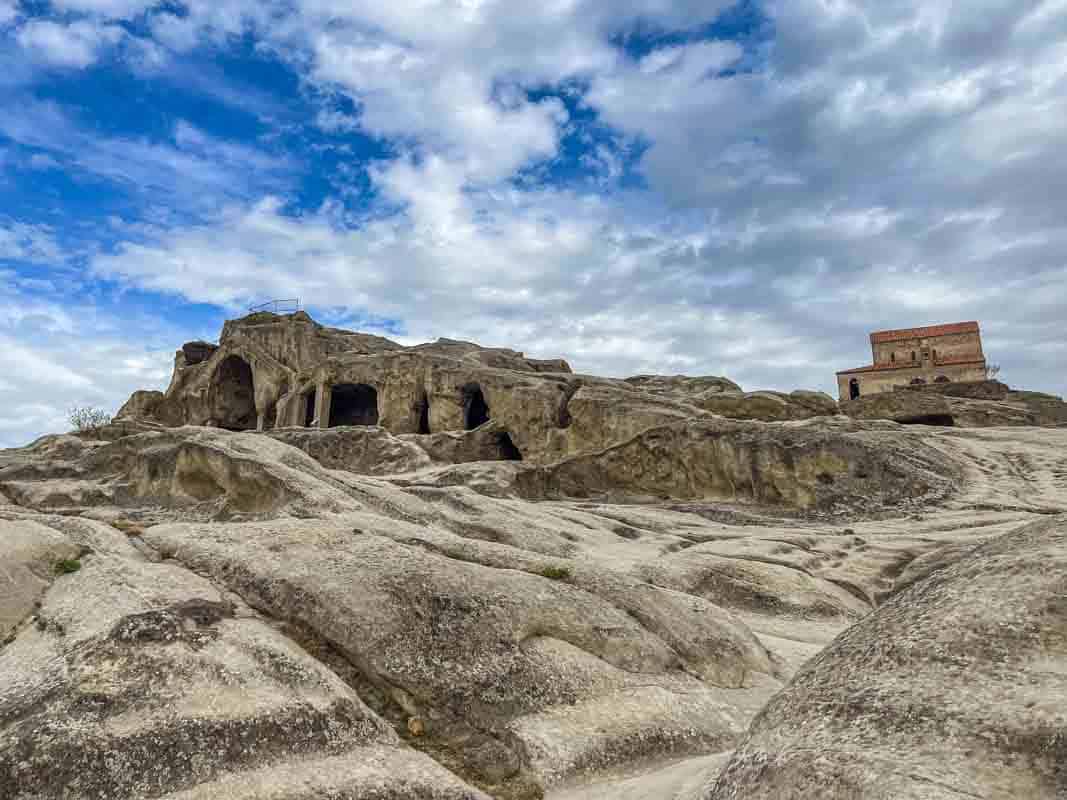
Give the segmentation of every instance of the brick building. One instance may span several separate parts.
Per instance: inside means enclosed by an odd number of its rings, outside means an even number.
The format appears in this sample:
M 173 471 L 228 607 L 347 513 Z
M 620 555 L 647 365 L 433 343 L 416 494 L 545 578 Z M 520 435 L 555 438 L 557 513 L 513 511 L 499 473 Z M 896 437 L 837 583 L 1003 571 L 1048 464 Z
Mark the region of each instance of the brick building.
M 847 400 L 871 394 L 893 391 L 897 387 L 935 383 L 987 380 L 987 366 L 982 347 L 979 323 L 972 321 L 935 326 L 875 332 L 870 335 L 873 364 L 837 373 L 840 400 Z

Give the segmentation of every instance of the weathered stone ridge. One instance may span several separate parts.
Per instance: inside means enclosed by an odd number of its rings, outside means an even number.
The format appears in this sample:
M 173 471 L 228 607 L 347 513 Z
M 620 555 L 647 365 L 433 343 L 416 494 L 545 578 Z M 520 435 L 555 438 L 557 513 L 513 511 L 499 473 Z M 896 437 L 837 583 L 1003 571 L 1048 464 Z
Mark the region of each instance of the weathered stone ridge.
M 653 426 L 708 414 L 742 419 L 795 420 L 836 413 L 836 405 L 830 397 L 814 392 L 744 392 L 733 382 L 719 377 L 641 376 L 622 381 L 575 374 L 563 359 L 531 359 L 521 352 L 447 339 L 408 348 L 382 337 L 321 326 L 303 312 L 287 315 L 260 312 L 225 323 L 218 346 L 192 341 L 177 352 L 173 378 L 166 393 L 137 392 L 119 412 L 119 419 L 153 420 L 166 425 L 204 425 L 236 430 L 269 430 L 294 427 L 380 426 L 393 434 L 431 435 L 477 429 L 492 421 L 502 447 L 514 457 L 546 463 L 580 452 L 591 452 L 625 440 Z

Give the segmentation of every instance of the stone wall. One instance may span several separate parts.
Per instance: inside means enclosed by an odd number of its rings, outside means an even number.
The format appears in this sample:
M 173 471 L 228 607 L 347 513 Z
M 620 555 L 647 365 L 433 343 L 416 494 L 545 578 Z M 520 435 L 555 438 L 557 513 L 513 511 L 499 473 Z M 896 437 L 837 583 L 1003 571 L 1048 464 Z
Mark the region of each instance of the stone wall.
M 986 380 L 987 376 L 984 364 L 959 364 L 955 365 L 942 365 L 924 368 L 908 366 L 856 373 L 844 373 L 837 375 L 840 400 L 850 400 L 850 382 L 854 379 L 859 382 L 861 397 L 884 392 L 891 392 L 900 387 L 908 387 L 912 380 L 919 378 L 927 381 L 927 385 L 935 385 L 936 378 L 943 376 L 953 383 L 966 382 L 977 382 Z
M 980 336 L 978 332 L 909 339 L 874 344 L 872 347 L 875 364 L 888 364 L 895 363 L 903 365 L 914 363 L 921 364 L 924 350 L 930 352 L 930 360 L 934 361 L 934 350 L 938 359 L 947 358 L 951 359 L 969 357 L 982 358 L 983 354 Z M 912 353 L 915 353 L 915 362 L 912 361 Z

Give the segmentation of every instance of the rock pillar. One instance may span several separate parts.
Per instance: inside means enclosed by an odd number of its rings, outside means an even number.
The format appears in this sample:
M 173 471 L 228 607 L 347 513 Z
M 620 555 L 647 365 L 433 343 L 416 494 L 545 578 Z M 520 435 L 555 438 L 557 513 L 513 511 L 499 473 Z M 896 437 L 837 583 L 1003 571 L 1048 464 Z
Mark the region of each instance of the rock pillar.
M 317 421 L 317 426 L 322 429 L 328 428 L 332 395 L 332 387 L 325 383 L 320 383 L 317 388 L 315 418 Z

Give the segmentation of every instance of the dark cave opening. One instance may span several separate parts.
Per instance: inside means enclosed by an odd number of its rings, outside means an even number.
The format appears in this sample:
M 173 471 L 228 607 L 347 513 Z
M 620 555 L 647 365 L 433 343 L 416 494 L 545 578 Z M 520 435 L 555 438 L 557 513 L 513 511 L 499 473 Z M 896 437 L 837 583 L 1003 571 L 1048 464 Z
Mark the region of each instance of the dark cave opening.
M 235 431 L 254 430 L 257 425 L 257 414 L 255 403 L 253 375 L 251 366 L 241 356 L 231 355 L 222 361 L 217 370 L 214 385 L 213 410 L 213 420 L 218 427 Z
M 469 384 L 462 389 L 462 400 L 464 419 L 464 429 L 469 430 L 474 430 L 490 420 L 490 410 L 480 386 L 476 384 Z
M 379 423 L 378 394 L 375 388 L 366 384 L 340 384 L 333 387 L 332 394 L 329 427 L 346 426 L 373 426 Z
M 430 405 L 429 404 L 428 396 L 423 392 L 416 404 L 416 410 L 418 418 L 417 423 L 417 434 L 427 435 L 431 433 L 429 418 Z
M 948 414 L 931 414 L 929 415 L 922 415 L 898 420 L 901 424 L 910 425 L 922 425 L 946 427 L 955 427 L 954 418 Z
M 522 453 L 514 443 L 508 432 L 500 432 L 496 437 L 496 443 L 499 450 L 501 460 L 516 461 L 523 461 Z

